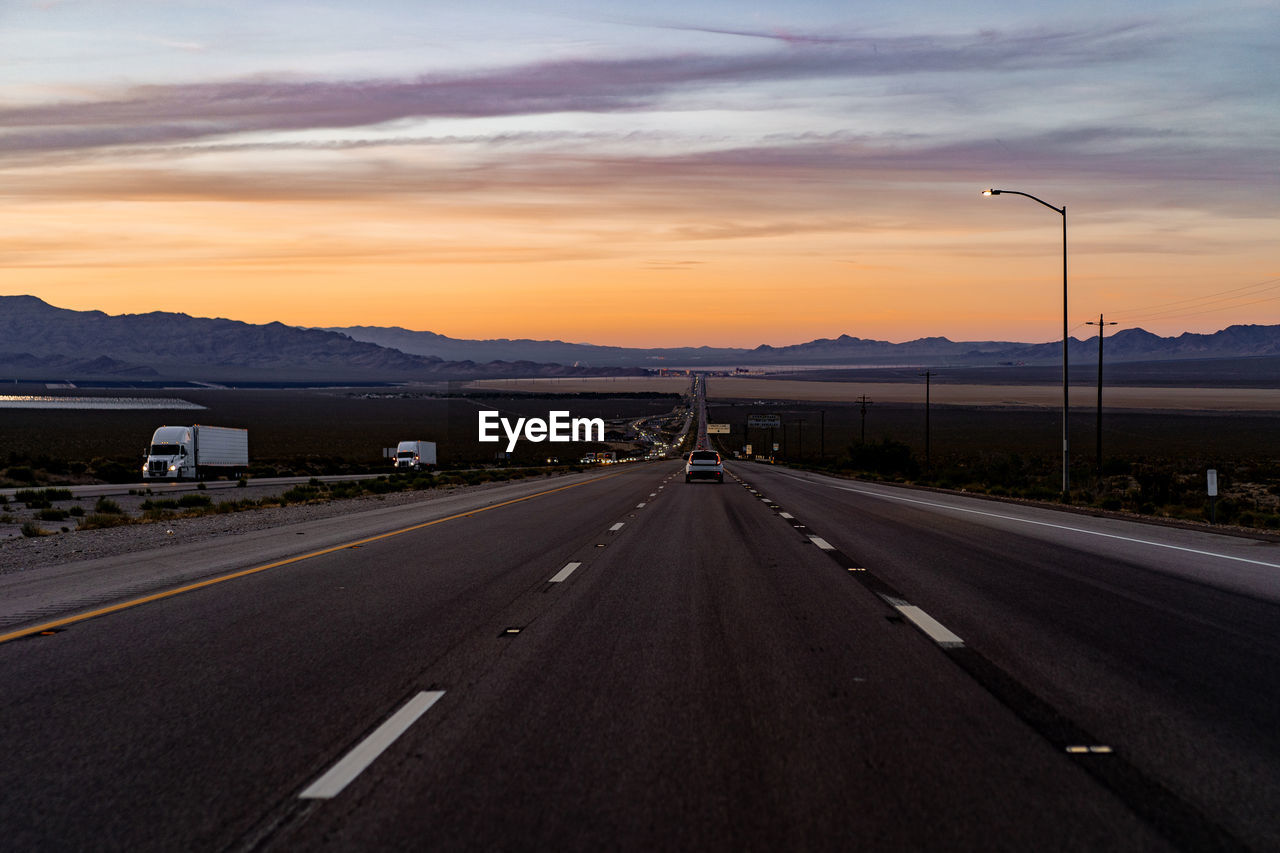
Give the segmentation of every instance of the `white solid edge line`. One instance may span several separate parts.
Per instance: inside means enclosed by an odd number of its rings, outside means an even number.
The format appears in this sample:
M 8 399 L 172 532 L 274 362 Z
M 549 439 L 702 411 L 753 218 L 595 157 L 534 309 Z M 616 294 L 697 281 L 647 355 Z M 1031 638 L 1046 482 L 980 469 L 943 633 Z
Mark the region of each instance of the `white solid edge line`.
M 558 572 L 558 573 L 549 580 L 550 583 L 559 583 L 565 580 L 578 568 L 583 564 L 580 562 L 570 562 Z
M 626 524 L 622 522 L 618 522 L 609 528 L 610 532 L 615 532 L 619 530 Z
M 824 539 L 818 536 L 810 535 L 809 537 L 813 543 L 821 549 L 826 550 L 835 550 L 833 546 Z
M 1153 541 L 1073 527 L 1066 525 L 1021 518 L 1014 516 L 954 506 L 935 502 L 884 494 L 866 490 L 826 484 L 818 481 L 782 473 L 781 476 L 820 486 L 882 499 L 923 505 L 941 509 L 978 515 L 1032 525 L 1045 527 L 1183 552 L 1272 568 L 1280 568 L 1280 563 L 1275 563 L 1239 557 Z
M 792 519 L 795 517 L 791 514 L 786 512 L 779 512 L 779 516 L 786 519 Z
M 417 694 L 316 781 L 299 795 L 299 799 L 330 799 L 336 796 L 375 760 L 401 735 L 444 695 L 444 691 L 424 691 Z
M 897 605 L 896 609 L 939 645 L 952 648 L 964 646 L 964 641 L 920 608 L 913 605 Z

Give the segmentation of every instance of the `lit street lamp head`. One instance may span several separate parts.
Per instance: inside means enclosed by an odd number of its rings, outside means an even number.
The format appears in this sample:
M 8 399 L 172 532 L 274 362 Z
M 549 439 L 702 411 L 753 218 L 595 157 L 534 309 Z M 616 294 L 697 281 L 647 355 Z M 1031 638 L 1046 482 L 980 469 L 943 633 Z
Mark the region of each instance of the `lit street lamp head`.
M 1001 190 L 992 189 L 989 189 L 982 191 L 981 195 L 988 196 L 997 195 L 1001 194 Z

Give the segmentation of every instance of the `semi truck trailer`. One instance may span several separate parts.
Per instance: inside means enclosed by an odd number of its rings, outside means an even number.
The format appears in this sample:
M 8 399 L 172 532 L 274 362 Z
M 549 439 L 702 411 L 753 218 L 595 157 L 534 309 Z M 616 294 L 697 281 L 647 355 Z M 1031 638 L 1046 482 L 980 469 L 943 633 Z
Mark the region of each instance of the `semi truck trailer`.
M 434 469 L 437 464 L 437 452 L 435 443 L 428 441 L 402 441 L 398 443 L 394 465 L 397 469 L 408 468 L 415 470 Z
M 162 426 L 155 431 L 148 449 L 142 471 L 143 479 L 203 479 L 220 475 L 237 476 L 248 467 L 248 429 L 220 427 L 196 424 L 189 426 Z

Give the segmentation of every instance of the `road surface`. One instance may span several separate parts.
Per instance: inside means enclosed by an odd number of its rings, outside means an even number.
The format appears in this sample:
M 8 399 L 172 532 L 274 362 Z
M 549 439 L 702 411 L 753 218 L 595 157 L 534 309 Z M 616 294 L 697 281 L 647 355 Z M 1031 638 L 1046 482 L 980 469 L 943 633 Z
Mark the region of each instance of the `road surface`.
M 1277 545 L 848 481 L 730 461 L 728 482 L 684 484 L 681 463 L 663 461 L 526 484 L 306 528 L 95 567 L 106 577 L 89 602 L 54 592 L 91 581 L 49 570 L 43 612 L 12 610 L 0 632 L 0 821 L 7 850 L 829 849 L 1040 850 L 1280 849 L 1275 816 L 1280 799 L 1280 558 Z M 180 568 L 187 591 L 154 596 Z

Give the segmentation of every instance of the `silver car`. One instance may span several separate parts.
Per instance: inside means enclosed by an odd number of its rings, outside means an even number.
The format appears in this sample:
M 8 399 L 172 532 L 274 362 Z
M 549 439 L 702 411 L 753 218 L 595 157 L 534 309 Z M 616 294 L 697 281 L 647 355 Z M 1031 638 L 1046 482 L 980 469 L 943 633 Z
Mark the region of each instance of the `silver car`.
M 696 479 L 710 479 L 722 484 L 724 477 L 724 471 L 721 457 L 718 452 L 710 450 L 695 450 L 686 457 L 685 476 L 686 483 Z

